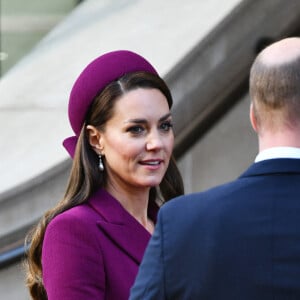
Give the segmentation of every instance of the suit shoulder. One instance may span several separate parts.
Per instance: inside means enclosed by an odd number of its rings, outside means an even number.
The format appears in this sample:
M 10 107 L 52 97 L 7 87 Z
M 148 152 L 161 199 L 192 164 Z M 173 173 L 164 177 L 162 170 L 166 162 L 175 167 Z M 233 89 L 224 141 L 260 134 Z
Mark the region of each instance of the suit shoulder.
M 191 208 L 192 209 L 197 206 L 206 206 L 213 202 L 213 201 L 217 201 L 221 198 L 230 193 L 237 188 L 238 184 L 238 180 L 237 180 L 222 184 L 200 192 L 196 192 L 176 197 L 172 199 L 162 206 L 161 210 L 166 211 L 178 210 L 183 209 Z

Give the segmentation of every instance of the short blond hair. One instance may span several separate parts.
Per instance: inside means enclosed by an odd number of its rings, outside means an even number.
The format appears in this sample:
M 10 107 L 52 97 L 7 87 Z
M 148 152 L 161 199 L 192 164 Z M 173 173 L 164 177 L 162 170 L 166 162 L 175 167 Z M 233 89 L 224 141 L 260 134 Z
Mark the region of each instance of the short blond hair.
M 285 62 L 269 64 L 270 63 L 265 63 L 263 55 L 258 55 L 251 68 L 250 75 L 250 95 L 253 103 L 254 111 L 258 124 L 258 126 L 268 126 L 269 129 L 274 128 L 275 130 L 279 126 L 285 126 L 294 127 L 300 125 L 300 48 L 299 50 L 299 56 L 294 59 L 289 60 Z

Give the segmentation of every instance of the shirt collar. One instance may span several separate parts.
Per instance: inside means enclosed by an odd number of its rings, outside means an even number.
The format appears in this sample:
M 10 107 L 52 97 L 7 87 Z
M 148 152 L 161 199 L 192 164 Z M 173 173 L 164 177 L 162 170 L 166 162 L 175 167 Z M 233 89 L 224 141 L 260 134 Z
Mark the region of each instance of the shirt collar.
M 262 151 L 256 156 L 255 161 L 256 162 L 262 161 L 263 160 L 281 158 L 291 158 L 300 159 L 300 148 L 292 147 L 274 147 Z

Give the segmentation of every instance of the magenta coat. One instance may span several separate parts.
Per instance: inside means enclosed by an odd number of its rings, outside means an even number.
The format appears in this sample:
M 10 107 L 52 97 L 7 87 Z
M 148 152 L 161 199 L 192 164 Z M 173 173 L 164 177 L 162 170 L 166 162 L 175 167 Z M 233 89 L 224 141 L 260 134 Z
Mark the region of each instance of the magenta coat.
M 145 249 L 150 238 L 150 233 L 142 226 L 123 208 L 119 202 L 104 190 L 98 190 L 87 203 L 75 207 L 55 217 L 48 226 L 45 235 L 42 251 L 42 261 L 43 279 L 49 300 L 72 300 L 76 299 L 87 300 L 105 299 L 110 300 L 128 300 L 129 292 L 135 278 Z M 148 214 L 156 222 L 157 207 Z

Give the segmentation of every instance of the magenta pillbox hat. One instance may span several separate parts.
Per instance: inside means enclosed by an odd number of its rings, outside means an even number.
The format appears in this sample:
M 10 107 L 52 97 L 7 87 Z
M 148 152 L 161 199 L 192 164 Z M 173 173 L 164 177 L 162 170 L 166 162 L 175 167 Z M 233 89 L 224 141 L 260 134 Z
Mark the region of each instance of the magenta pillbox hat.
M 81 73 L 75 82 L 71 91 L 69 100 L 68 111 L 70 124 L 76 136 L 77 137 L 71 137 L 64 140 L 63 144 L 71 156 L 72 158 L 74 155 L 75 149 L 78 137 L 85 120 L 86 115 L 95 97 L 110 83 L 128 73 L 142 71 L 154 74 L 158 74 L 152 65 L 143 57 L 133 52 L 126 50 L 119 50 L 104 54 L 94 60 L 89 64 L 86 67 Z

